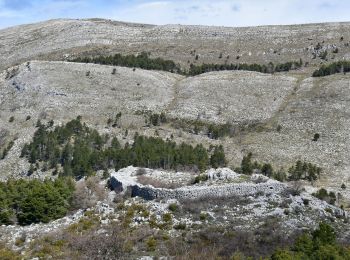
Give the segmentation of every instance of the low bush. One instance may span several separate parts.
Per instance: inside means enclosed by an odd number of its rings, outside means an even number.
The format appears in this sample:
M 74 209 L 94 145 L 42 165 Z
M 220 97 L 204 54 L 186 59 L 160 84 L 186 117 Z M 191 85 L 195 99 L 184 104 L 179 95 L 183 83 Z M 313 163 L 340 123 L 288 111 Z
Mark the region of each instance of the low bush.
M 326 189 L 322 188 L 317 191 L 318 192 L 311 194 L 314 196 L 331 204 L 335 204 L 336 200 L 336 196 L 334 192 L 328 192 Z
M 52 220 L 65 216 L 69 209 L 74 187 L 72 180 L 60 178 L 54 181 L 48 180 L 43 181 L 37 180 L 10 180 L 5 183 L 0 183 L 0 224 L 13 224 L 17 223 L 21 225 L 27 225 L 40 222 L 47 223 Z

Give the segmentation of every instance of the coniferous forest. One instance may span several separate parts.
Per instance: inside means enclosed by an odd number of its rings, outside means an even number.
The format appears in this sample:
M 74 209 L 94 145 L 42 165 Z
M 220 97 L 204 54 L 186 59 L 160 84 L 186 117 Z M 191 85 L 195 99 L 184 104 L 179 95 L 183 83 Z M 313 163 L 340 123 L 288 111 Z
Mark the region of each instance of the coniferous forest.
M 218 167 L 226 165 L 225 157 L 222 146 L 214 147 L 209 151 L 201 145 L 193 146 L 184 143 L 178 144 L 169 140 L 164 141 L 163 139 L 156 137 L 147 137 L 136 134 L 132 144 L 126 143 L 123 147 L 116 137 L 111 138 L 107 136 L 101 136 L 96 130 L 92 130 L 82 122 L 80 117 L 67 123 L 66 125 L 53 127 L 53 121 L 45 125 L 39 122 L 32 142 L 24 146 L 21 156 L 28 159 L 32 166 L 41 164 L 44 169 L 54 169 L 54 173 L 64 176 L 72 176 L 78 179 L 83 177 L 92 175 L 95 171 L 113 168 L 117 170 L 130 165 L 141 167 L 171 169 L 188 169 L 204 171 L 208 166 Z

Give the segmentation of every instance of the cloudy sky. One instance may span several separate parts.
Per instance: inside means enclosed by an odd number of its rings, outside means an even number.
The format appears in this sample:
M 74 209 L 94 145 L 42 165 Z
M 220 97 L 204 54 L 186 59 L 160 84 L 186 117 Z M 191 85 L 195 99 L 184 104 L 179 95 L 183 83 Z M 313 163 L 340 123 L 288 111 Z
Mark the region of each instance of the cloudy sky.
M 317 22 L 350 21 L 350 0 L 230 0 L 175 0 L 171 1 L 165 0 L 97 0 L 0 0 L 0 28 L 58 18 L 88 18 L 95 17 L 126 21 L 156 24 L 197 24 L 208 25 L 241 26 L 276 24 L 310 23 Z

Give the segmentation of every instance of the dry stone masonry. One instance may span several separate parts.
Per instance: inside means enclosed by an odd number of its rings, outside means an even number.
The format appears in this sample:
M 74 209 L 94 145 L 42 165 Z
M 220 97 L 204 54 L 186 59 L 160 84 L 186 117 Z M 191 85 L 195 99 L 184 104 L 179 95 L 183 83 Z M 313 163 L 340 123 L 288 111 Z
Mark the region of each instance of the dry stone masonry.
M 187 186 L 175 189 L 155 188 L 149 185 L 145 186 L 137 182 L 137 168 L 131 166 L 116 172 L 112 172 L 110 182 L 113 189 L 117 191 L 124 192 L 130 189 L 132 198 L 138 196 L 147 200 L 160 199 L 174 199 L 181 200 L 207 198 L 214 198 L 236 196 L 253 196 L 256 194 L 269 194 L 281 192 L 287 188 L 285 184 L 272 180 L 268 180 L 263 183 L 244 182 L 240 183 L 235 182 L 223 184 L 218 183 L 212 182 L 210 180 L 199 185 Z M 212 169 L 208 170 L 207 174 L 211 176 L 221 175 L 240 177 L 240 175 L 236 174 L 228 168 L 214 170 Z

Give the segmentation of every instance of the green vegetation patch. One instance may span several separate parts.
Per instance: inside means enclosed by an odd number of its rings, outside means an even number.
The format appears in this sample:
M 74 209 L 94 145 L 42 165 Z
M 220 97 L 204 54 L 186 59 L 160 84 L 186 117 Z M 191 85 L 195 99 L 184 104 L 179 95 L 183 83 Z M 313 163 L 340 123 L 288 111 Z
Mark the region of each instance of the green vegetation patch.
M 289 249 L 285 249 L 283 250 L 279 249 L 275 251 L 271 258 L 272 260 L 299 259 L 350 259 L 350 249 L 341 245 L 337 243 L 336 239 L 336 235 L 334 229 L 326 223 L 320 223 L 319 228 L 311 233 L 305 233 L 298 238 L 293 246 Z
M 153 137 L 146 137 L 135 134 L 133 145 L 126 144 L 123 148 L 115 137 L 110 140 L 108 136 L 101 136 L 96 130 L 92 130 L 82 123 L 80 117 L 69 122 L 63 126 L 58 126 L 53 129 L 53 122 L 49 122 L 46 126 L 38 122 L 38 128 L 31 143 L 25 145 L 22 151 L 22 157 L 26 157 L 30 163 L 35 164 L 42 162 L 46 164 L 48 169 L 56 169 L 59 165 L 63 167 L 63 171 L 59 172 L 61 176 L 73 176 L 78 179 L 83 177 L 92 175 L 96 170 L 105 170 L 111 168 L 120 169 L 131 165 L 139 167 L 173 169 L 190 168 L 197 170 L 203 171 L 210 166 L 215 167 L 220 167 L 226 164 L 225 156 L 222 146 L 215 146 L 209 151 L 200 144 L 194 147 L 186 143 L 177 144 L 171 141 Z
M 322 168 L 314 164 L 307 162 L 299 160 L 293 165 L 288 169 L 288 173 L 284 171 L 284 169 L 275 170 L 270 163 L 260 163 L 256 161 L 252 162 L 252 153 L 248 153 L 248 154 L 244 156 L 241 162 L 241 166 L 235 170 L 240 173 L 251 175 L 255 170 L 264 175 L 268 177 L 273 178 L 280 181 L 284 181 L 288 180 L 290 181 L 305 180 L 312 182 L 317 180 L 322 172 Z
M 209 64 L 195 65 L 191 64 L 188 74 L 189 75 L 193 76 L 209 72 L 216 71 L 222 71 L 229 70 L 227 71 L 239 70 L 252 71 L 264 73 L 270 73 L 287 71 L 299 68 L 303 65 L 301 60 L 298 62 L 294 61 L 281 64 L 273 64 L 271 61 L 268 65 L 252 64 Z
M 322 65 L 318 70 L 314 71 L 312 76 L 315 77 L 321 77 L 330 75 L 338 73 L 343 73 L 350 72 L 350 61 L 339 61 L 326 65 Z
M 128 55 L 124 56 L 120 54 L 116 54 L 113 56 L 100 56 L 92 58 L 84 57 L 86 58 L 79 58 L 72 60 L 72 62 L 93 63 L 98 64 L 119 66 L 128 67 L 139 68 L 149 70 L 159 70 L 171 72 L 180 72 L 179 68 L 173 61 L 169 60 L 165 60 L 161 58 L 157 58 L 153 59 L 149 57 L 150 53 L 143 52 L 138 55 Z M 112 74 L 115 74 L 115 71 L 112 71 Z
M 64 178 L 60 178 L 54 181 L 50 180 L 41 181 L 39 180 L 10 180 L 5 183 L 4 182 L 0 183 L 0 225 L 4 224 L 7 225 L 17 223 L 21 225 L 27 225 L 41 222 L 45 223 L 65 216 L 70 206 L 70 203 L 74 189 L 74 184 L 72 180 Z

